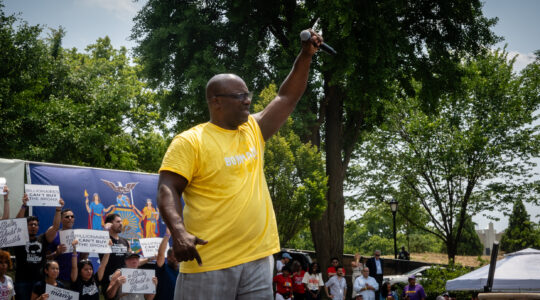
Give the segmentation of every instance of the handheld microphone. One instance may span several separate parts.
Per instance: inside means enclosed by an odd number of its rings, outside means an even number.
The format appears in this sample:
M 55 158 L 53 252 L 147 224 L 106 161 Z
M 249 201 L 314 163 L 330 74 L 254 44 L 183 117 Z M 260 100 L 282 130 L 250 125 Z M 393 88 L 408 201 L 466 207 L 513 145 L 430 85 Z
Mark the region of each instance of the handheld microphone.
M 337 53 L 332 47 L 327 44 L 323 42 L 319 47 L 324 51 L 332 55 L 336 55 Z M 306 30 L 304 30 L 300 33 L 300 37 L 302 41 L 308 41 L 311 37 L 311 35 L 310 31 Z

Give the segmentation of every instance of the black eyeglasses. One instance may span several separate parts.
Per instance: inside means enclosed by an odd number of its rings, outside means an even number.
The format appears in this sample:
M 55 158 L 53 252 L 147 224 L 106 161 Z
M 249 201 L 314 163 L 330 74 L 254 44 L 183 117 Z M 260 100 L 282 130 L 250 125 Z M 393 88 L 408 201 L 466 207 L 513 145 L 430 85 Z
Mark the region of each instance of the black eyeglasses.
M 70 219 L 75 217 L 72 215 L 67 215 L 69 216 L 64 216 L 64 218 Z
M 219 97 L 226 97 L 241 101 L 243 101 L 247 99 L 247 98 L 252 99 L 253 95 L 253 92 L 246 92 L 248 93 L 243 93 L 225 94 L 217 94 L 214 96 Z

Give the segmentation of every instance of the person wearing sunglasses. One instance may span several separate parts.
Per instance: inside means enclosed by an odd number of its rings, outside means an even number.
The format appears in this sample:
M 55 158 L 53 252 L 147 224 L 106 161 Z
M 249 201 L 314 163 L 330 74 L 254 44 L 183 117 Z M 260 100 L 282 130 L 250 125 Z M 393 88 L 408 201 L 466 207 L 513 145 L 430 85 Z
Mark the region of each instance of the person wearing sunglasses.
M 68 249 L 68 245 L 60 243 L 60 236 L 58 231 L 56 235 L 49 247 L 50 254 L 46 257 L 49 259 L 53 259 L 58 262 L 60 272 L 58 278 L 68 290 L 71 284 L 72 255 L 72 254 Z M 73 229 L 75 221 L 74 213 L 70 208 L 65 208 L 60 210 L 60 221 L 62 225 L 60 231 Z M 85 258 L 89 255 L 87 253 L 83 254 L 79 253 L 77 255 L 77 262 L 81 259 Z M 58 214 L 58 207 L 57 212 Z
M 250 110 L 253 94 L 242 78 L 234 74 L 219 74 L 212 77 L 206 85 L 206 100 L 210 114 L 210 120 L 181 133 L 173 139 L 163 159 L 158 186 L 158 206 L 171 235 L 175 257 L 181 262 L 174 299 L 268 299 L 273 297 L 272 284 L 273 254 L 280 251 L 276 220 L 263 168 L 265 142 L 285 123 L 306 89 L 312 58 L 322 43 L 322 37 L 310 30 L 311 36 L 301 43 L 301 49 L 288 76 L 281 85 L 275 97 L 262 111 L 251 114 Z M 180 200 L 182 196 L 185 204 L 183 209 Z M 231 286 L 240 288 L 231 290 Z

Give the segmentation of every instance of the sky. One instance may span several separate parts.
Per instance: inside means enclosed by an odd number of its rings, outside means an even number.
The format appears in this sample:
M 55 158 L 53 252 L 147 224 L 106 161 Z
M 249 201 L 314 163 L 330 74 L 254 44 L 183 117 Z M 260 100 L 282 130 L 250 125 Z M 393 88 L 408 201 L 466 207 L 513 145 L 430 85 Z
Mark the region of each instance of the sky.
M 4 11 L 8 14 L 19 13 L 19 17 L 32 25 L 40 24 L 46 27 L 57 29 L 60 25 L 67 31 L 63 41 L 63 48 L 70 48 L 74 47 L 81 51 L 85 49 L 87 45 L 94 43 L 98 38 L 109 36 L 114 47 L 124 46 L 129 49 L 135 47 L 135 42 L 129 39 L 133 24 L 133 19 L 147 1 L 141 0 L 135 2 L 131 0 L 4 0 Z M 533 52 L 540 49 L 540 0 L 486 0 L 483 10 L 486 17 L 499 17 L 499 22 L 491 29 L 505 40 L 495 46 L 501 48 L 507 45 L 507 50 L 511 56 L 518 55 L 514 67 L 517 72 L 534 60 Z M 534 221 L 539 222 L 540 208 L 526 205 L 529 213 Z M 480 229 L 487 228 L 489 220 L 481 216 L 475 216 L 473 219 Z M 501 221 L 495 222 L 495 228 L 498 232 L 503 230 L 507 227 L 508 219 L 501 215 Z M 349 211 L 348 216 L 355 215 Z M 327 39 L 331 45 L 331 38 Z

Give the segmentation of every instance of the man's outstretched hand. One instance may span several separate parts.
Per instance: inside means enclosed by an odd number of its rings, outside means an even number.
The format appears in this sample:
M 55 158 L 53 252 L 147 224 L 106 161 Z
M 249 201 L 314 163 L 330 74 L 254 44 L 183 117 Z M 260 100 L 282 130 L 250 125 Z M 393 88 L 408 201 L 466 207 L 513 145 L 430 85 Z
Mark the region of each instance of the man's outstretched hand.
M 208 243 L 208 241 L 203 240 L 189 233 L 184 231 L 185 232 L 177 232 L 175 235 L 173 232 L 173 251 L 176 258 L 179 262 L 186 261 L 190 261 L 196 259 L 200 267 L 202 265 L 202 261 L 200 256 L 196 248 L 196 245 L 204 245 Z
M 302 42 L 302 51 L 307 54 L 312 55 L 313 55 L 318 51 L 320 46 L 323 42 L 323 38 L 321 36 L 311 29 L 306 29 L 311 33 L 311 37 L 307 40 Z

